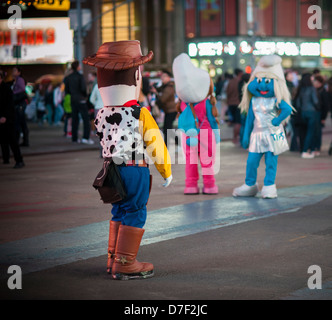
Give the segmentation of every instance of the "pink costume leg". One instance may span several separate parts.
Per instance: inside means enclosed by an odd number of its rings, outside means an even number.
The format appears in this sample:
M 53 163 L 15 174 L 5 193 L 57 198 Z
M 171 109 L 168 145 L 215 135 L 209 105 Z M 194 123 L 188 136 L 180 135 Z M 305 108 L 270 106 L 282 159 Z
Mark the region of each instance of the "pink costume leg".
M 212 130 L 208 129 L 203 129 L 200 131 L 199 154 L 202 169 L 202 173 L 204 186 L 203 193 L 208 194 L 218 194 L 218 187 L 215 183 L 215 177 L 214 168 L 216 153 L 216 143 L 214 134 Z
M 186 174 L 185 187 L 184 194 L 197 194 L 199 193 L 198 182 L 199 177 L 198 170 L 198 147 L 189 147 L 186 143 L 187 138 L 184 134 L 182 140 L 183 142 L 182 146 L 186 157 L 186 161 L 185 174 Z

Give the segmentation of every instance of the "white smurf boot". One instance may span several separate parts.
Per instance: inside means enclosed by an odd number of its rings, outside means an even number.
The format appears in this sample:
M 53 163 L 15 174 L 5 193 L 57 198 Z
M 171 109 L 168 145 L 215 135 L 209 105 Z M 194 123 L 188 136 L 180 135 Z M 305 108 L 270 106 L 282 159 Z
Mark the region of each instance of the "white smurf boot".
M 255 197 L 259 190 L 258 189 L 258 185 L 257 183 L 253 186 L 249 186 L 245 184 L 244 184 L 240 187 L 234 189 L 233 192 L 233 196 L 236 197 Z
M 278 197 L 277 193 L 277 189 L 275 183 L 274 185 L 268 186 L 263 186 L 262 191 L 261 189 L 261 194 L 263 199 L 271 199 L 276 198 Z

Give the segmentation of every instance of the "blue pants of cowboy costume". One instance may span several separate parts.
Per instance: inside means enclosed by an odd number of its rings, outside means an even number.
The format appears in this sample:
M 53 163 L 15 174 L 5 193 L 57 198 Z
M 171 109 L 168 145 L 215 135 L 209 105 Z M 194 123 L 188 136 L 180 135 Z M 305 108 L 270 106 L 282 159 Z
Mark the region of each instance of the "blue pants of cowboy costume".
M 275 156 L 272 152 L 260 153 L 253 153 L 249 152 L 247 163 L 246 172 L 246 178 L 245 183 L 249 186 L 255 186 L 257 179 L 257 172 L 261 159 L 265 154 L 266 173 L 264 181 L 264 186 L 270 186 L 275 184 L 275 180 L 276 176 L 278 161 L 278 156 Z
M 119 166 L 120 175 L 121 175 L 127 195 L 126 199 L 123 200 L 114 204 L 112 209 L 113 221 L 119 221 L 124 225 L 139 228 L 143 228 L 146 221 L 147 213 L 146 205 L 148 201 L 149 197 L 150 175 L 150 170 L 146 167 L 130 166 L 132 167 Z

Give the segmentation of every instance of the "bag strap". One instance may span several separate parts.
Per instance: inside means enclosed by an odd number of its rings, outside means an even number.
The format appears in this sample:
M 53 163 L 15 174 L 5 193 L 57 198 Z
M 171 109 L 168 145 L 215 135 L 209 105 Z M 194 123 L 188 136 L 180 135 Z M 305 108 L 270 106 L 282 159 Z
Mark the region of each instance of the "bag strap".
M 189 103 L 189 105 L 193 114 L 195 120 L 195 124 L 197 129 L 200 129 L 199 125 L 199 121 L 196 114 L 194 107 L 192 103 Z

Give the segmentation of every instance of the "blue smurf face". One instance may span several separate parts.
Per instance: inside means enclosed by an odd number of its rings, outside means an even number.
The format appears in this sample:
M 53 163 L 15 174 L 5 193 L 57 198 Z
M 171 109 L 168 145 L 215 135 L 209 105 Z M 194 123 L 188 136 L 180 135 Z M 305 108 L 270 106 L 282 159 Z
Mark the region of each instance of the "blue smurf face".
M 274 97 L 274 80 L 269 78 L 258 78 L 256 77 L 248 86 L 248 88 L 249 92 L 253 94 L 256 97 L 265 97 L 267 98 Z

